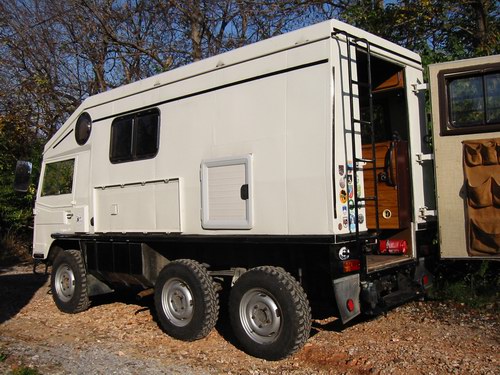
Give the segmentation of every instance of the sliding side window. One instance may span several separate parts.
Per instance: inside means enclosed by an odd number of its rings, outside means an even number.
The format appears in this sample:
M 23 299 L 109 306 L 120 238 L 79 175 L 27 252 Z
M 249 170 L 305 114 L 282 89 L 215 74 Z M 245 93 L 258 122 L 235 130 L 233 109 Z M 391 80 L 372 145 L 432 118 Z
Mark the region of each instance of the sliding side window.
M 118 163 L 146 159 L 155 157 L 158 151 L 159 141 L 159 118 L 160 116 L 158 108 L 149 110 L 117 118 L 112 122 L 111 128 L 110 162 L 114 163 Z

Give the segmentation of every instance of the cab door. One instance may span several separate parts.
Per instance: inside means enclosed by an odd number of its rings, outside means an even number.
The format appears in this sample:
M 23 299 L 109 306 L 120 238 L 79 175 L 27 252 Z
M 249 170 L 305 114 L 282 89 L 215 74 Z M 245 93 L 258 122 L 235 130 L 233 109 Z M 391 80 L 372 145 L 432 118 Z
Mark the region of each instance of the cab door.
M 35 257 L 46 258 L 53 240 L 51 236 L 55 233 L 68 233 L 88 232 L 90 224 L 89 217 L 89 179 L 90 151 L 85 152 L 63 158 L 56 158 L 44 161 L 34 212 L 35 218 L 33 253 Z

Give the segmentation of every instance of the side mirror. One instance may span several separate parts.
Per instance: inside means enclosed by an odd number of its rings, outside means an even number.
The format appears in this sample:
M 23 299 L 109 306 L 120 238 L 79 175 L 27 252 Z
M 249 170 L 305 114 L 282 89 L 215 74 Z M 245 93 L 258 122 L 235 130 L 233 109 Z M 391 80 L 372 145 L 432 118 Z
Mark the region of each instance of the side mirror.
M 16 191 L 25 193 L 28 190 L 31 178 L 32 168 L 32 163 L 28 161 L 17 161 L 15 173 L 14 186 L 14 190 Z

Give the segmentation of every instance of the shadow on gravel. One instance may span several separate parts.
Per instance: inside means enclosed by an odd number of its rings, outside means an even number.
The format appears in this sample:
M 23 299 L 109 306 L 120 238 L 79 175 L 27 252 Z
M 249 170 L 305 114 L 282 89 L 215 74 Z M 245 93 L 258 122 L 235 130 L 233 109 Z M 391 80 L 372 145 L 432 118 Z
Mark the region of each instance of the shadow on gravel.
M 151 295 L 143 298 L 138 298 L 136 293 L 140 290 L 134 291 L 135 290 L 118 289 L 111 293 L 99 295 L 91 297 L 91 308 L 97 306 L 106 305 L 118 302 L 123 303 L 129 305 L 136 305 L 140 307 L 136 314 L 141 311 L 151 309 L 152 313 L 154 310 L 154 302 Z
M 315 321 L 312 325 L 312 328 L 310 337 L 312 337 L 321 331 L 325 331 L 342 332 L 346 327 L 347 326 L 343 325 L 340 319 L 336 319 L 334 320 L 329 322 L 323 323 Z
M 215 328 L 220 335 L 228 342 L 240 350 L 242 349 L 239 343 L 234 335 L 230 322 L 228 307 L 229 293 L 229 288 L 226 287 L 220 294 L 220 301 L 219 318 Z
M 0 273 L 0 324 L 1 324 L 14 317 L 22 308 L 28 304 L 36 292 L 45 284 L 48 279 L 49 275 L 28 273 L 10 274 L 7 275 Z M 4 272 L 4 270 L 0 268 L 0 272 Z

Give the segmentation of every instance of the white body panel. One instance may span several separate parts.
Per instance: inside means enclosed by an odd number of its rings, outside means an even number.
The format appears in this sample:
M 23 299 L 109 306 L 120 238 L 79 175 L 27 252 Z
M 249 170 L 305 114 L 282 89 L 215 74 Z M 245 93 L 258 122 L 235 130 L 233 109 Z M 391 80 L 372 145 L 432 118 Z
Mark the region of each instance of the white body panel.
M 121 186 L 114 186 L 102 189 L 95 189 L 95 231 L 100 232 L 181 232 L 181 211 L 180 184 L 179 180 L 164 180 L 138 184 Z
M 346 70 L 345 49 L 343 42 L 331 37 L 332 28 L 339 28 L 368 39 L 384 49 L 373 47 L 371 53 L 405 66 L 409 82 L 421 83 L 422 74 L 418 55 L 338 21 L 329 21 L 249 46 L 88 98 L 67 121 L 45 148 L 44 160 L 80 157 L 83 151 L 89 157 L 86 165 L 78 163 L 76 174 L 83 173 L 87 177 L 76 177 L 72 196 L 59 205 L 59 211 L 69 210 L 84 221 L 82 232 L 179 232 L 185 234 L 333 235 L 349 233 L 350 227 L 343 225 L 343 211 L 339 196 L 340 167 L 347 171 L 349 148 L 349 98 Z M 209 225 L 203 225 L 202 162 L 222 158 L 251 158 L 251 180 L 243 181 L 249 184 L 251 207 L 235 204 L 237 224 Z M 159 150 L 155 158 L 114 164 L 110 161 L 110 135 L 113 118 L 120 114 L 129 113 L 148 107 L 157 108 L 160 113 Z M 48 197 L 38 195 L 36 209 L 35 252 L 47 256 L 51 233 L 74 230 L 55 209 L 43 211 Z M 411 148 L 421 151 L 422 125 L 420 116 L 412 114 L 421 107 L 415 94 L 409 93 L 408 110 L 410 114 Z M 77 146 L 73 132 L 78 115 L 88 112 L 93 120 L 92 132 L 86 146 Z M 425 204 L 420 172 L 416 172 L 413 190 L 416 207 Z M 212 221 L 222 223 L 228 215 L 227 211 L 220 217 L 214 216 Z M 56 218 L 50 226 L 42 223 L 52 216 Z M 238 187 L 234 186 L 231 194 L 235 196 Z M 359 229 L 367 230 L 362 223 Z

